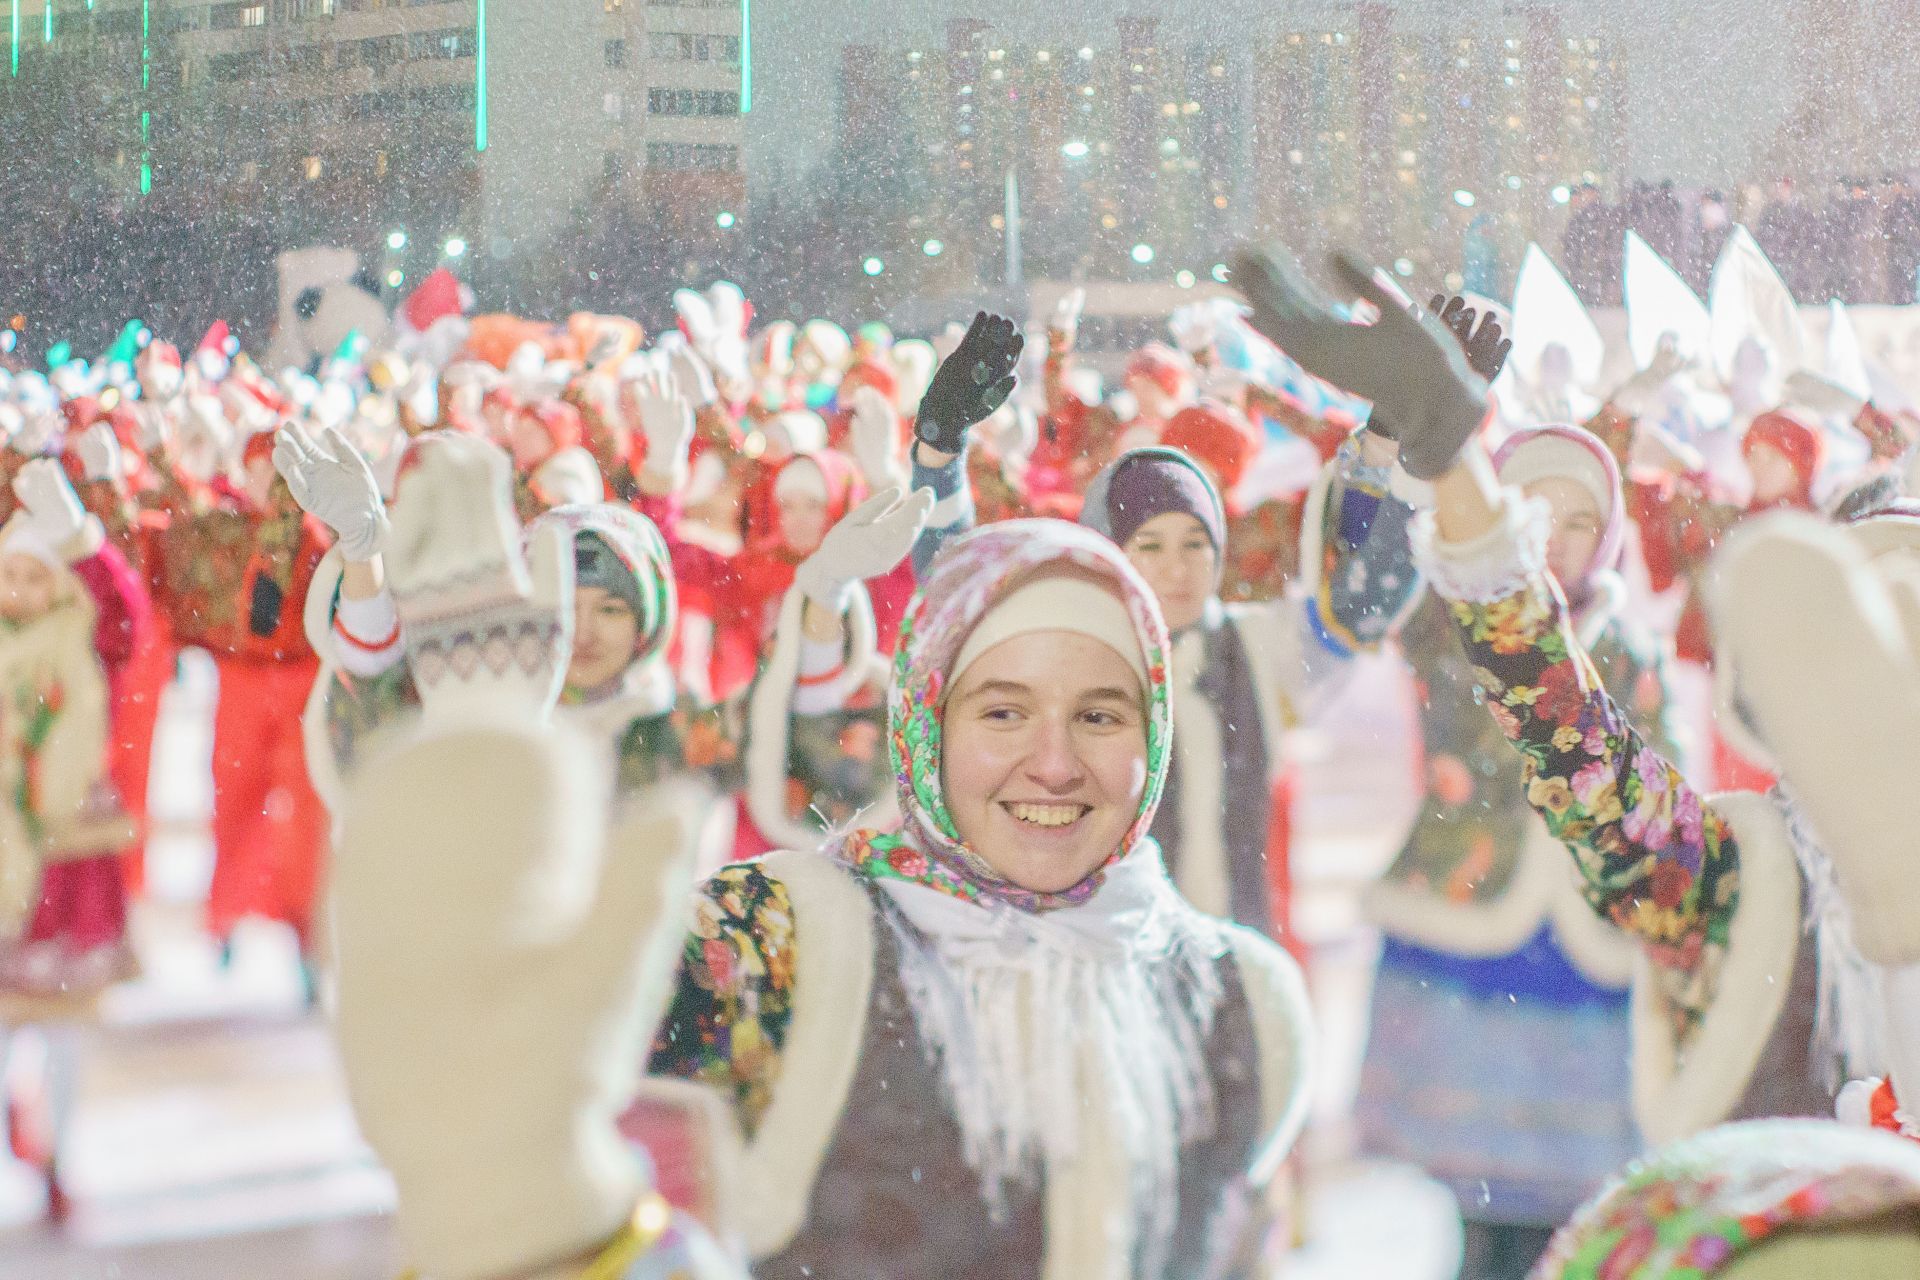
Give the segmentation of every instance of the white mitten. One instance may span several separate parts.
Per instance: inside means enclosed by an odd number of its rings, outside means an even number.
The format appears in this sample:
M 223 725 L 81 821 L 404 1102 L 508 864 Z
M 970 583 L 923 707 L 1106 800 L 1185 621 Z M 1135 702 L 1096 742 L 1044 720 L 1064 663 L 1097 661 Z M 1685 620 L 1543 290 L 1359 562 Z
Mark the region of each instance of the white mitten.
M 712 372 L 702 358 L 683 342 L 668 344 L 663 340 L 659 348 L 666 353 L 667 366 L 679 394 L 696 410 L 714 403 L 719 397 Z
M 1849 421 L 1856 417 L 1867 404 L 1867 400 L 1824 376 L 1805 370 L 1798 370 L 1786 377 L 1782 394 L 1783 406 L 1797 408 L 1819 417 L 1843 418 Z
M 124 474 L 121 446 L 111 426 L 104 422 L 97 422 L 80 434 L 74 446 L 80 461 L 85 479 L 92 481 L 118 481 Z
M 899 449 L 900 439 L 899 420 L 887 398 L 874 388 L 862 386 L 854 394 L 849 432 L 849 449 L 866 479 L 870 489 L 877 491 L 891 487 L 904 487 L 906 476 Z
M 1217 325 L 1215 313 L 1205 303 L 1192 303 L 1175 309 L 1169 317 L 1168 328 L 1177 348 L 1190 356 L 1213 347 L 1217 340 Z
M 1083 313 L 1086 299 L 1085 288 L 1076 287 L 1067 291 L 1055 304 L 1048 322 L 1049 335 L 1064 345 L 1071 347 L 1077 339 L 1077 329 Z
M 1730 679 L 1742 716 L 1769 750 L 1835 866 L 1862 955 L 1880 965 L 1905 965 L 1920 961 L 1920 896 L 1913 892 L 1911 833 L 1904 802 L 1920 770 L 1920 557 L 1898 552 L 1871 561 L 1859 531 L 1836 528 L 1804 514 L 1780 514 L 1753 521 L 1731 536 L 1716 563 L 1712 591 L 1717 663 L 1731 664 Z
M 413 446 L 420 458 L 400 476 L 384 559 L 406 638 L 408 658 L 427 716 L 537 721 L 546 718 L 559 695 L 571 651 L 573 624 L 571 546 L 567 531 L 553 526 L 536 531 L 522 557 L 519 530 L 512 508 L 510 459 L 498 447 L 472 436 L 438 432 L 421 436 Z
M 695 428 L 693 405 L 668 377 L 653 373 L 629 385 L 629 393 L 639 428 L 648 446 L 644 468 L 654 475 L 669 479 L 677 491 L 687 479 L 688 454 Z
M 41 457 L 27 462 L 13 482 L 13 490 L 23 510 L 22 520 L 44 544 L 57 550 L 70 562 L 98 549 L 101 534 L 98 523 L 89 516 L 57 460 Z
M 675 957 L 683 940 L 692 869 L 684 793 L 671 787 L 639 797 L 636 810 L 608 831 L 609 763 L 605 751 L 563 730 L 501 726 L 447 730 L 425 727 L 359 772 L 348 796 L 333 883 L 340 982 L 336 1032 L 360 1129 L 396 1179 L 399 1233 L 411 1263 L 434 1280 L 482 1280 L 526 1274 L 593 1251 L 629 1221 L 663 1227 L 673 1222 L 644 1161 L 621 1137 L 616 1124 L 670 993 Z M 711 1252 L 690 1275 L 708 1278 L 737 1275 Z
M 1657 408 L 1659 397 L 1666 384 L 1688 368 L 1689 361 L 1669 344 L 1663 344 L 1655 352 L 1647 367 L 1637 371 L 1623 382 L 1607 399 L 1619 409 L 1637 418 L 1650 416 Z
M 390 522 L 379 484 L 367 462 L 340 430 L 332 425 L 316 438 L 292 420 L 277 431 L 271 460 L 301 508 L 326 524 L 335 534 L 345 560 L 366 563 L 379 554 L 390 531 Z
M 854 589 L 864 580 L 888 573 L 909 554 L 935 504 L 933 491 L 925 487 L 903 497 L 900 487 L 891 487 L 862 503 L 828 531 L 819 546 L 796 570 L 794 583 L 808 599 L 840 615 L 851 607 Z

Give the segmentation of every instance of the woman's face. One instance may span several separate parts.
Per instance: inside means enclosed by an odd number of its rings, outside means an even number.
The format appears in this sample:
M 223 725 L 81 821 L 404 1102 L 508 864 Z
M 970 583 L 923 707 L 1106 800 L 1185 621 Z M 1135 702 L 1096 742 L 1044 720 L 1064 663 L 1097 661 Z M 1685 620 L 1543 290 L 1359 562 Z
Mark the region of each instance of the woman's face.
M 1548 568 L 1564 587 L 1581 582 L 1593 567 L 1593 559 L 1599 548 L 1604 525 L 1603 516 L 1589 491 L 1573 480 L 1562 477 L 1548 477 L 1524 486 L 1527 496 L 1543 499 L 1551 509 L 1551 530 L 1547 546 Z
M 529 414 L 514 414 L 509 424 L 508 445 L 516 467 L 524 471 L 530 471 L 554 452 L 552 438 L 541 424 Z
M 52 607 L 56 582 L 53 571 L 35 556 L 17 553 L 0 554 L 0 617 L 11 622 L 25 622 L 45 615 Z
M 1165 512 L 1145 522 L 1126 543 L 1123 551 L 1157 596 L 1170 632 L 1178 632 L 1198 623 L 1216 584 L 1217 554 L 1203 524 L 1197 518 L 1182 512 Z
M 1747 465 L 1753 481 L 1755 503 L 1772 504 L 1797 496 L 1800 489 L 1798 474 L 1785 454 L 1770 444 L 1756 443 L 1749 446 L 1745 451 Z
M 942 715 L 943 789 L 957 833 L 1000 877 L 1030 892 L 1059 893 L 1080 883 L 1112 857 L 1137 815 L 1147 779 L 1146 714 L 1142 691 L 1131 666 L 1109 646 L 1078 632 L 1044 631 L 1017 636 L 991 648 L 970 664 L 948 697 Z
M 640 633 L 639 620 L 627 602 L 599 587 L 580 586 L 575 591 L 576 626 L 572 654 L 566 677 L 567 686 L 576 690 L 598 689 L 618 677 L 634 657 Z
M 776 497 L 782 540 L 789 552 L 796 556 L 808 556 L 820 546 L 828 527 L 828 509 L 825 500 L 810 493 L 790 493 Z

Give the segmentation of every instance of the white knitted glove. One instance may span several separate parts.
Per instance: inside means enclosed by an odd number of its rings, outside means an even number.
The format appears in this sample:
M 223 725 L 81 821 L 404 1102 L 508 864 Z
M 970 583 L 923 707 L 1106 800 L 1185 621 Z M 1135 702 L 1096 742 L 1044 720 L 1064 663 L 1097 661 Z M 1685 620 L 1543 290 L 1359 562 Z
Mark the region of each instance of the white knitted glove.
M 510 459 L 497 446 L 465 434 L 434 432 L 415 440 L 419 460 L 399 477 L 385 559 L 410 662 L 425 714 L 527 722 L 545 719 L 558 697 L 571 651 L 573 624 L 571 545 L 567 531 L 554 525 L 535 531 L 523 559 L 512 503 Z
M 64 553 L 74 548 L 88 529 L 89 517 L 60 464 L 53 459 L 41 457 L 27 462 L 13 482 L 13 490 L 23 509 L 25 525 L 48 546 Z
M 79 436 L 74 446 L 82 467 L 85 479 L 92 481 L 118 481 L 124 474 L 122 450 L 118 439 L 110 425 L 97 421 Z
M 688 467 L 688 453 L 695 429 L 694 408 L 670 378 L 654 372 L 628 385 L 637 423 L 648 447 L 644 467 L 651 474 L 671 479 L 676 490 L 686 482 Z
M 340 977 L 337 1033 L 352 1102 L 362 1131 L 396 1179 L 399 1233 L 411 1264 L 434 1280 L 482 1280 L 527 1274 L 589 1252 L 612 1236 L 653 1190 L 645 1162 L 624 1142 L 615 1125 L 668 998 L 692 880 L 685 793 L 669 789 L 643 794 L 633 811 L 608 831 L 609 762 L 603 749 L 560 729 L 513 726 L 455 729 L 427 725 L 358 773 L 347 799 L 332 887 Z M 704 1269 L 685 1273 L 704 1278 L 735 1273 Z
M 680 395 L 696 410 L 713 403 L 719 398 L 712 371 L 698 354 L 683 341 L 669 344 L 663 340 L 656 348 L 665 353 L 667 368 Z
M 900 487 L 891 487 L 858 506 L 827 532 L 820 545 L 796 570 L 794 584 L 810 600 L 840 615 L 852 606 L 854 589 L 864 580 L 891 572 L 910 552 L 935 504 L 934 491 L 925 487 L 903 497 Z
M 1861 953 L 1875 963 L 1898 966 L 1920 962 L 1920 899 L 1912 891 L 1912 838 L 1900 801 L 1920 774 L 1920 545 L 1920 533 L 1903 517 L 1884 517 L 1842 529 L 1805 514 L 1780 514 L 1749 522 L 1728 539 L 1711 580 L 1717 664 L 1727 664 L 1739 712 L 1772 755 L 1791 794 L 1801 803 L 1834 865 Z M 1886 521 L 1906 526 L 1903 548 L 1870 560 L 1868 549 Z
M 271 458 L 300 508 L 325 523 L 334 533 L 346 561 L 364 563 L 380 554 L 391 527 L 378 482 L 365 459 L 334 425 L 316 437 L 291 420 L 278 429 Z
M 853 401 L 848 442 L 850 451 L 866 479 L 869 488 L 877 492 L 890 487 L 904 487 L 906 476 L 900 449 L 899 419 L 887 398 L 872 387 L 863 386 L 856 391 Z

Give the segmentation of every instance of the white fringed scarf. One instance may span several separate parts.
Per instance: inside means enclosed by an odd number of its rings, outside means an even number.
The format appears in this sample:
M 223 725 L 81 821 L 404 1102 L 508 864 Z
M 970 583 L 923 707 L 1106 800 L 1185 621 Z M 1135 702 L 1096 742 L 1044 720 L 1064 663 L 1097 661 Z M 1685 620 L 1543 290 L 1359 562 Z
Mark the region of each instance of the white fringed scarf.
M 1165 1274 L 1179 1210 L 1179 1156 L 1182 1146 L 1213 1132 L 1216 1101 L 1203 1051 L 1223 992 L 1215 963 L 1227 946 L 1219 926 L 1178 897 L 1154 844 L 1147 841 L 1109 869 L 1099 891 L 1081 905 L 1036 915 L 996 902 L 974 903 L 906 881 L 878 881 L 895 910 L 884 912 L 900 941 L 901 971 L 928 1059 L 937 1065 L 989 1208 L 1003 1213 L 1009 1187 L 1046 1187 L 1049 1272 L 1099 1280 Z

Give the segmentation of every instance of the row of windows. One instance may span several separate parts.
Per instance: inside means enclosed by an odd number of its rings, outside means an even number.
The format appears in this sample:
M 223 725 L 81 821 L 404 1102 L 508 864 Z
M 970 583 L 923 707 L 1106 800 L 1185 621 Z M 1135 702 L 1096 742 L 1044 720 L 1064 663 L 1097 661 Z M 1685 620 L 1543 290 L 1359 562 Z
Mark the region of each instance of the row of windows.
M 738 37 L 654 32 L 648 36 L 648 52 L 651 59 L 661 61 L 715 61 L 737 66 L 740 60 L 740 42 Z M 618 69 L 628 66 L 628 42 L 622 38 L 604 41 L 603 58 L 606 67 Z
M 215 81 L 238 81 L 290 73 L 309 73 L 357 67 L 381 69 L 409 61 L 425 61 L 474 57 L 477 49 L 473 30 L 465 27 L 378 37 L 335 44 L 330 65 L 327 58 L 327 46 L 315 45 L 263 52 L 249 50 L 211 57 L 207 64 L 207 77 Z
M 647 145 L 647 162 L 650 168 L 666 170 L 687 170 L 729 172 L 736 171 L 739 166 L 739 147 L 726 145 L 667 143 L 654 142 Z
M 681 89 L 652 89 L 648 95 L 648 110 L 650 114 L 674 116 L 717 116 L 739 114 L 739 93 L 734 91 Z

